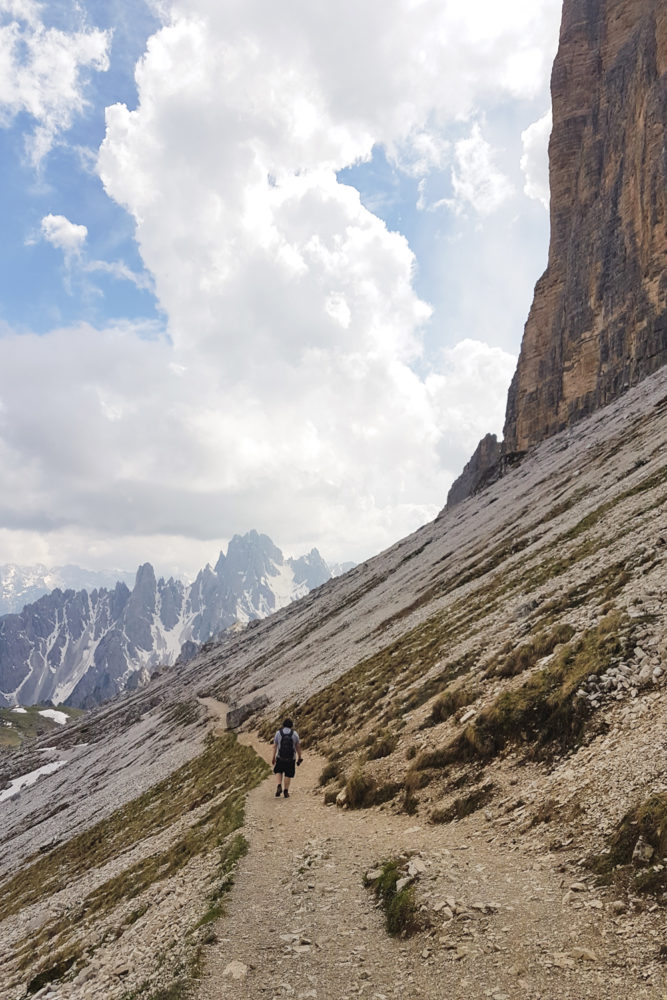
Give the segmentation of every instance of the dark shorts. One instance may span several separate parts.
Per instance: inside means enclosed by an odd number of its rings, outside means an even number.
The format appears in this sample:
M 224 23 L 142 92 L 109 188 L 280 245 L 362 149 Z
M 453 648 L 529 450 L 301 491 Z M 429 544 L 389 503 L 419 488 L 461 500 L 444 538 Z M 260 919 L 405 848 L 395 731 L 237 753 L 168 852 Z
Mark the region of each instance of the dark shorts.
M 295 758 L 289 759 L 283 759 L 278 756 L 274 769 L 274 774 L 282 774 L 286 777 L 293 778 L 295 774 L 296 761 Z

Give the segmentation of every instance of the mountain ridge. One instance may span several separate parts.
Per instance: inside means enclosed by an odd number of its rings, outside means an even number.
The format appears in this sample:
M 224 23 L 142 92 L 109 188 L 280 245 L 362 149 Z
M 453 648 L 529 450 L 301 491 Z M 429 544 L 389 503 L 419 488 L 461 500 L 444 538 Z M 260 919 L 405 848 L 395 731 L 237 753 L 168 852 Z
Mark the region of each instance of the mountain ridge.
M 0 703 L 6 706 L 51 701 L 85 709 L 114 696 L 126 687 L 135 688 L 146 683 L 155 668 L 186 662 L 203 643 L 232 626 L 263 617 L 324 583 L 333 574 L 316 549 L 301 557 L 285 559 L 280 549 L 265 535 L 253 531 L 231 538 L 226 554 L 221 551 L 214 567 L 205 566 L 189 586 L 175 579 L 157 578 L 150 562 L 138 567 L 132 590 L 121 581 L 112 589 L 64 590 L 58 588 L 25 607 L 21 613 L 0 617 Z
M 20 612 L 26 604 L 30 604 L 56 589 L 80 591 L 84 589 L 89 592 L 94 589 L 113 589 L 117 582 L 131 583 L 136 575 L 122 570 L 98 571 L 88 570 L 73 564 L 49 567 L 44 564 L 22 565 L 15 563 L 0 564 L 0 616 Z

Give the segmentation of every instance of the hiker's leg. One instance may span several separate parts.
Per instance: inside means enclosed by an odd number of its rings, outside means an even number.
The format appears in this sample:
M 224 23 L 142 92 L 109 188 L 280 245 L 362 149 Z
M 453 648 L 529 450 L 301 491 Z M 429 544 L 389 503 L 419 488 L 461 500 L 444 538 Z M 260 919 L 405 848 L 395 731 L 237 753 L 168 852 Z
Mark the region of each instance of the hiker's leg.
M 289 789 L 291 778 L 286 776 L 284 780 L 284 787 L 285 789 Z

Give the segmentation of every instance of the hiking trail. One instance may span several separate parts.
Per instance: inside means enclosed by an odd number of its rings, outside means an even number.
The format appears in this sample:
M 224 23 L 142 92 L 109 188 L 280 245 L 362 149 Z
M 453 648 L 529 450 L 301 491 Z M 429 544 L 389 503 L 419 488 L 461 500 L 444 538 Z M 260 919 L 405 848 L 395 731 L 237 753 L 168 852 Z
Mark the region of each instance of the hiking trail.
M 405 1000 L 516 1000 L 552 1000 L 557 997 L 569 1000 L 667 1000 L 663 984 L 643 983 L 630 940 L 625 957 L 622 918 L 617 937 L 609 939 L 609 921 L 601 922 L 601 903 L 588 885 L 571 892 L 572 874 L 563 875 L 547 852 L 528 852 L 476 815 L 461 823 L 433 827 L 416 818 L 383 810 L 352 811 L 324 805 L 318 779 L 326 760 L 303 746 L 304 762 L 297 770 L 288 799 L 276 798 L 273 774 L 248 795 L 244 833 L 249 845 L 248 854 L 240 860 L 224 915 L 214 927 L 217 940 L 207 948 L 196 1000 L 261 1000 L 293 997 L 297 1000 L 350 1000 L 355 997 L 384 1000 L 399 996 Z M 430 907 L 431 929 L 404 940 L 389 937 L 384 927 L 384 915 L 363 883 L 364 873 L 406 851 L 424 861 L 416 890 Z M 238 738 L 270 762 L 271 746 L 254 735 L 241 733 Z M 446 903 L 455 904 L 454 918 L 441 918 Z M 577 897 L 573 905 L 563 902 L 567 892 Z

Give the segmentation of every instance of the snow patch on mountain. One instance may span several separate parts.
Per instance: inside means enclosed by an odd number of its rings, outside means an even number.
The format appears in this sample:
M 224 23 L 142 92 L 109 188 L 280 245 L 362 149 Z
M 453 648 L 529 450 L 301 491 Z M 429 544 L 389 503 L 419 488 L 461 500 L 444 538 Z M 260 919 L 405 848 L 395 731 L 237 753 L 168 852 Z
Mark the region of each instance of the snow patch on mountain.
M 39 768 L 13 779 L 10 783 L 8 788 L 0 791 L 0 802 L 15 797 L 23 788 L 28 787 L 36 783 L 41 776 L 52 774 L 68 762 L 64 761 L 55 761 L 44 765 Z
M 27 605 L 58 588 L 64 590 L 72 589 L 76 591 L 105 588 L 110 589 L 119 581 L 130 584 L 135 575 L 124 570 L 92 571 L 70 564 L 64 566 L 48 568 L 42 564 L 23 566 L 12 563 L 0 564 L 0 615 L 20 612 Z

